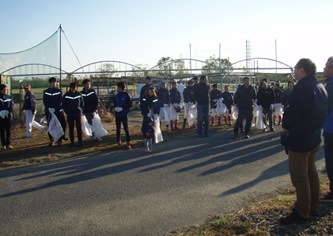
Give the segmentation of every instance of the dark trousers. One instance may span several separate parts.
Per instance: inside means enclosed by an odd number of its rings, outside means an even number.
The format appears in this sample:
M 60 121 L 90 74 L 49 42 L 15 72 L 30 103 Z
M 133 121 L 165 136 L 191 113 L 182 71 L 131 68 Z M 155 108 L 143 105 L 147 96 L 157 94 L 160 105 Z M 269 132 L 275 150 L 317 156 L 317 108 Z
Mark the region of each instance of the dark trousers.
M 63 113 L 59 111 L 56 111 L 55 114 L 61 125 L 64 132 L 64 135 L 60 138 L 58 142 L 62 142 L 60 141 L 65 138 L 66 128 L 66 121 Z M 49 126 L 49 123 L 52 117 L 51 113 L 47 113 L 46 116 L 48 124 Z M 53 141 L 53 137 L 48 133 L 49 139 L 51 141 Z
M 333 134 L 325 133 L 324 134 L 324 145 L 325 157 L 326 169 L 329 181 L 330 181 L 330 191 L 332 195 L 333 193 Z
M 119 115 L 116 115 L 116 131 L 117 141 L 119 142 L 121 141 L 120 137 L 121 129 L 121 124 L 122 122 L 123 126 L 126 136 L 126 140 L 128 144 L 130 142 L 130 138 L 128 126 L 128 117 L 127 115 L 123 116 Z
M 0 118 L 0 128 L 1 140 L 2 146 L 6 146 L 10 145 L 11 127 L 11 119 L 9 118 Z
M 239 129 L 242 127 L 243 120 L 246 119 L 245 132 L 246 136 L 249 133 L 253 117 L 253 110 L 251 109 L 239 109 L 239 112 L 238 117 L 236 123 L 234 127 L 234 133 L 237 134 Z
M 204 126 L 204 136 L 208 136 L 209 122 L 209 105 L 197 105 L 198 119 L 198 135 L 201 136 L 203 135 L 202 128 L 203 120 L 205 121 Z
M 273 113 L 272 109 L 268 108 L 263 108 L 263 121 L 266 126 L 268 125 L 267 122 L 266 116 L 268 116 L 269 122 L 269 128 L 272 129 L 273 127 L 272 113 Z
M 82 136 L 81 121 L 81 117 L 71 117 L 67 116 L 67 119 L 69 127 L 69 135 L 71 143 L 74 143 L 74 122 L 76 125 L 78 141 L 81 142 L 82 142 Z
M 85 113 L 85 116 L 89 124 L 92 125 L 92 120 L 94 117 L 94 112 L 90 113 Z

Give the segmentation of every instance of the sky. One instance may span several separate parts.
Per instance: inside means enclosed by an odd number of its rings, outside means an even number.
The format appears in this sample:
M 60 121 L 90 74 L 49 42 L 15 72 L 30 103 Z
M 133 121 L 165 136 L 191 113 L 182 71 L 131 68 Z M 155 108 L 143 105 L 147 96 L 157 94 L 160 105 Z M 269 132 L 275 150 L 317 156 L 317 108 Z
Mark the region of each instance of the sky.
M 275 58 L 293 67 L 300 58 L 311 58 L 317 66 L 317 71 L 322 71 L 328 57 L 333 56 L 333 50 L 331 17 L 333 6 L 333 0 L 278 0 L 162 0 L 25 0 L 0 0 L 1 22 L 0 53 L 8 53 L 24 50 L 41 42 L 53 34 L 61 25 L 80 62 L 77 61 L 65 39 L 62 42 L 62 67 L 67 71 L 71 71 L 83 65 L 97 61 L 106 60 L 113 60 L 122 61 L 132 64 L 142 64 L 152 68 L 161 57 L 184 58 L 190 58 L 190 43 L 192 58 L 204 60 L 213 55 L 219 57 L 219 44 L 221 44 L 221 58 L 228 58 L 232 63 L 246 58 L 246 40 L 250 41 L 252 57 L 260 57 Z M 275 55 L 275 39 L 277 48 L 277 55 Z

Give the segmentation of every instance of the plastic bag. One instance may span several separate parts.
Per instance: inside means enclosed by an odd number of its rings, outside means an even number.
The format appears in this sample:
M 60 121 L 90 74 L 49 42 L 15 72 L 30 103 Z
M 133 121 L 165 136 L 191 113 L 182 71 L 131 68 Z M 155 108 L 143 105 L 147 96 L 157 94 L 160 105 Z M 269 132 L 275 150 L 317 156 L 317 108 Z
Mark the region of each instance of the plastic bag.
M 163 107 L 161 107 L 160 110 L 160 119 L 161 121 L 164 116 L 164 119 L 167 125 L 168 124 L 170 123 L 170 113 L 169 115 L 170 108 L 165 106 Z
M 228 109 L 227 108 L 223 102 L 223 98 L 219 98 L 221 99 L 218 99 L 217 104 L 217 106 L 215 110 L 216 111 L 218 115 L 223 115 L 228 113 Z
M 163 140 L 162 131 L 161 133 L 160 124 L 160 120 L 159 116 L 155 115 L 154 116 L 154 139 L 156 144 L 162 142 Z
M 58 119 L 52 110 L 50 113 L 52 117 L 49 123 L 48 132 L 53 138 L 54 142 L 57 142 L 64 134 L 64 132 L 60 123 Z
M 277 116 L 283 116 L 283 111 L 284 107 L 281 103 L 277 103 L 275 104 L 274 105 L 274 114 L 272 115 Z
M 172 104 L 174 105 L 171 105 L 169 110 L 170 112 L 170 120 L 177 120 L 178 116 L 178 112 L 176 111 L 175 107 L 179 105 L 177 104 L 178 105 Z
M 188 119 L 187 120 L 189 127 L 192 127 L 197 117 L 197 108 L 195 104 L 193 103 L 189 103 Z
M 266 127 L 266 126 L 263 121 L 263 111 L 262 106 L 258 106 L 257 118 L 256 123 L 256 128 L 259 129 L 265 129 Z
M 105 136 L 108 132 L 103 128 L 100 117 L 98 114 L 95 114 L 94 118 L 92 120 L 92 132 L 94 132 L 94 136 L 97 138 L 99 138 Z
M 81 128 L 83 133 L 87 136 L 92 136 L 92 128 L 90 124 L 88 122 L 85 115 L 81 116 Z
M 238 116 L 238 108 L 236 106 L 232 106 L 231 111 L 232 109 L 231 114 L 231 119 L 233 120 L 237 120 Z

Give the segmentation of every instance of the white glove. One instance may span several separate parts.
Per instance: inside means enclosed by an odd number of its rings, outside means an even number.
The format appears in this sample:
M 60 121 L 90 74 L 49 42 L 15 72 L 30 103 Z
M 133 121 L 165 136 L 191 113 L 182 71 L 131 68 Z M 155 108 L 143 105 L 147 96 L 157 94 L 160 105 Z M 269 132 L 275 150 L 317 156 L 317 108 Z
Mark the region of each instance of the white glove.
M 165 109 L 166 108 L 169 107 L 169 104 L 164 104 Z
M 116 112 L 120 112 L 124 110 L 123 109 L 122 107 L 116 107 L 115 110 Z
M 55 109 L 53 108 L 48 108 L 48 110 L 50 113 L 54 113 L 55 111 Z
M 158 115 L 157 114 L 153 114 L 153 118 L 156 119 L 158 118 Z
M 274 104 L 271 104 L 270 109 L 273 110 L 274 108 Z
M 217 99 L 213 99 L 213 102 L 217 102 Z
M 151 118 L 152 114 L 150 112 L 149 114 L 148 112 L 147 117 Z

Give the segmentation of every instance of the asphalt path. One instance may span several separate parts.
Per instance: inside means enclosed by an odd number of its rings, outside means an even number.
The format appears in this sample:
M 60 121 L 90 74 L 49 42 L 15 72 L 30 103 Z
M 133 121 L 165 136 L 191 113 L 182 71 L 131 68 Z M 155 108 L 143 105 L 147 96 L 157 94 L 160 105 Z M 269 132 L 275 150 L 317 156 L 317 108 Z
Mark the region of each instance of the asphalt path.
M 231 140 L 230 131 L 224 131 L 205 138 L 190 137 L 180 140 L 158 144 L 154 152 L 148 154 L 139 149 L 96 154 L 50 163 L 4 170 L 0 170 L 0 235 L 163 235 L 175 229 L 188 225 L 203 223 L 207 217 L 242 208 L 262 199 L 279 188 L 290 185 L 286 155 L 279 143 L 279 133 L 263 133 L 259 131 L 254 132 L 250 139 Z M 323 151 L 321 148 L 318 158 L 317 167 L 324 167 Z

